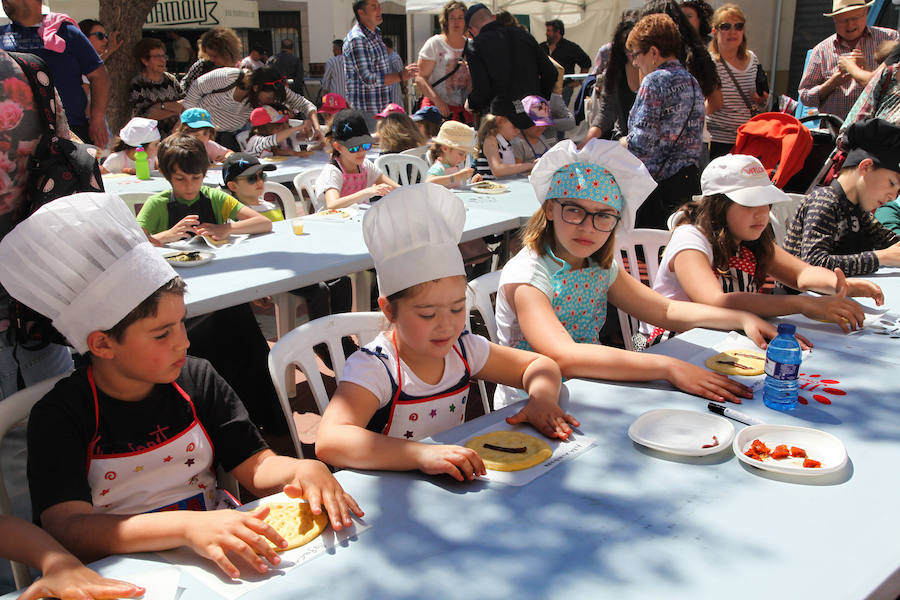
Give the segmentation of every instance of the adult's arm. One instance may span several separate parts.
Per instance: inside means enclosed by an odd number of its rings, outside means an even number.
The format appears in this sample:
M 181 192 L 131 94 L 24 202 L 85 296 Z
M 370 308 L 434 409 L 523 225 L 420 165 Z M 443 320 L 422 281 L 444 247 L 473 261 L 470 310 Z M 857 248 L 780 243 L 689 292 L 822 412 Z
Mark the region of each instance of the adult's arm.
M 101 149 L 109 143 L 109 136 L 105 121 L 110 85 L 109 75 L 105 65 L 101 66 L 86 75 L 89 81 L 91 90 L 91 100 L 89 128 L 92 142 Z
M 800 101 L 807 106 L 818 107 L 839 86 L 847 80 L 849 76 L 836 69 L 831 73 L 826 72 L 824 65 L 824 52 L 818 45 L 813 51 L 798 87 Z

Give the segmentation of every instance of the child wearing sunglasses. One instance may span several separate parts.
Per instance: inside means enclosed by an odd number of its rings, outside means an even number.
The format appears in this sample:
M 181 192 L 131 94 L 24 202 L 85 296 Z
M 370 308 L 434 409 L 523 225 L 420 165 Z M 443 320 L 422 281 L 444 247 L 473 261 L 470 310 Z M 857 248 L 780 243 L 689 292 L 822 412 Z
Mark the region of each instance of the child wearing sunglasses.
M 253 127 L 245 149 L 247 153 L 260 157 L 273 156 L 306 156 L 310 152 L 293 150 L 289 139 L 305 128 L 301 125 L 293 127 L 289 126 L 289 115 L 270 105 L 264 105 L 251 111 L 250 120 Z
M 272 171 L 276 169 L 275 165 L 269 164 L 262 165 L 257 157 L 249 153 L 233 153 L 225 161 L 223 165 L 223 185 L 240 203 L 262 215 L 273 222 L 284 220 L 283 212 L 277 205 L 264 199 L 264 189 L 266 178 L 266 171 Z
M 371 149 L 373 140 L 361 112 L 347 109 L 342 111 L 335 116 L 327 140 L 332 148 L 332 161 L 324 167 L 315 184 L 316 195 L 327 209 L 336 209 L 359 203 L 367 203 L 374 197 L 382 197 L 399 186 L 366 158 L 366 152 Z

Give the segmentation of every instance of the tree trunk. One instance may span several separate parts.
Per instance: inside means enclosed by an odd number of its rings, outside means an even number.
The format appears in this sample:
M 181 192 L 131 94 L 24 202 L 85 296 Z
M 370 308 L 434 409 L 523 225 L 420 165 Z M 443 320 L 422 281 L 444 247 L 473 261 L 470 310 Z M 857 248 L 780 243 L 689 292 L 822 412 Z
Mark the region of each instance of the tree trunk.
M 108 33 L 117 31 L 122 35 L 123 43 L 121 48 L 108 57 L 106 64 L 110 77 L 110 93 L 107 118 L 111 131 L 115 135 L 130 118 L 132 112 L 128 96 L 130 81 L 140 69 L 138 61 L 134 57 L 134 47 L 143 36 L 142 29 L 151 8 L 156 4 L 157 0 L 99 0 L 99 18 Z

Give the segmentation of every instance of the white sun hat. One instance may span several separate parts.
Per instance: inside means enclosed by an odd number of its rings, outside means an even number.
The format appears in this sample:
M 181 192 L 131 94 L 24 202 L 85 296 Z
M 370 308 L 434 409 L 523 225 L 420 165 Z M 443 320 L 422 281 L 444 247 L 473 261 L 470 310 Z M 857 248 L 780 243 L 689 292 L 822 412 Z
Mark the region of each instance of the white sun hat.
M 455 275 L 466 275 L 458 245 L 465 223 L 465 208 L 462 200 L 443 186 L 431 183 L 400 186 L 385 196 L 366 211 L 363 221 L 363 237 L 375 264 L 380 295 L 387 296 L 424 282 Z
M 755 207 L 789 201 L 790 197 L 771 182 L 764 167 L 758 159 L 750 155 L 728 154 L 715 159 L 708 164 L 701 176 L 701 196 L 693 196 L 696 201 L 705 196 L 724 194 L 735 203 L 748 207 Z
M 52 320 L 53 324 L 81 354 L 87 352 L 87 336 L 93 331 L 110 329 L 154 292 L 177 275 L 173 269 L 150 243 L 131 212 L 118 196 L 101 193 L 80 193 L 55 200 L 43 206 L 21 223 L 0 242 L 0 282 L 11 296 Z

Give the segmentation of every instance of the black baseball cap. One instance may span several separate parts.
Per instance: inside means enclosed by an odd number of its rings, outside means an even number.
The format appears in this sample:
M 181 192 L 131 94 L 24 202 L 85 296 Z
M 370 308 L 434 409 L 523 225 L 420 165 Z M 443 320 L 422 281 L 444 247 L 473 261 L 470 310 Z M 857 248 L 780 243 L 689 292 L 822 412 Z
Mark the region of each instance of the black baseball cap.
M 223 174 L 223 181 L 225 184 L 241 176 L 249 176 L 257 173 L 261 171 L 272 171 L 276 169 L 276 166 L 271 164 L 261 164 L 256 156 L 248 153 L 235 153 L 228 156 L 224 161 L 222 170 Z
M 467 30 L 469 27 L 470 21 L 473 15 L 477 12 L 483 9 L 490 10 L 485 4 L 481 3 L 476 3 L 468 8 L 465 13 L 464 23 Z
M 363 114 L 359 110 L 345 109 L 337 113 L 332 123 L 330 135 L 332 139 L 346 146 L 353 146 L 368 143 L 372 143 L 373 139 L 369 131 Z
M 521 100 L 503 100 L 499 98 L 495 98 L 492 102 L 490 108 L 491 114 L 506 117 L 517 129 L 524 130 L 533 127 L 534 123 L 528 115 Z
M 847 143 L 849 150 L 847 157 L 843 163 L 843 167 L 853 167 L 858 165 L 866 158 L 872 159 L 878 167 L 888 169 L 900 173 L 900 127 L 879 119 L 870 118 L 858 121 L 849 126 L 846 131 Z

